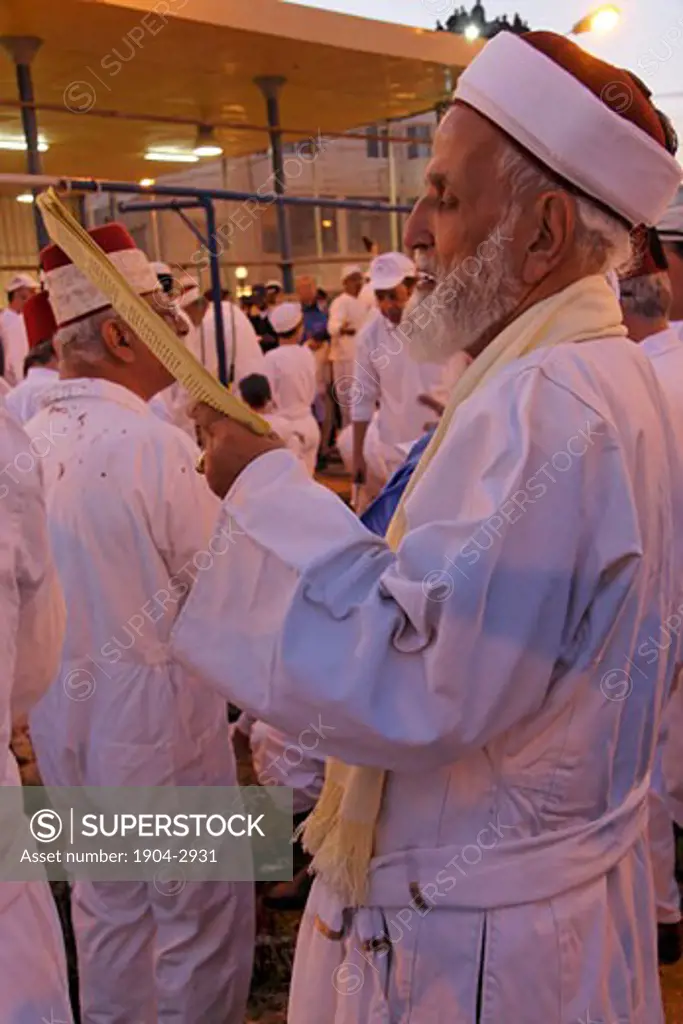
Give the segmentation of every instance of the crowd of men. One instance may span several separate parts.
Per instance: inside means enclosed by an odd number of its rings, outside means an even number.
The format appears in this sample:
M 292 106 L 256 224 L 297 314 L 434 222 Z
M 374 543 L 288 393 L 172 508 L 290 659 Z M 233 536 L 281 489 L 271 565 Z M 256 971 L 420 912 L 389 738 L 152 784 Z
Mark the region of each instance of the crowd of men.
M 10 283 L 10 307 L 0 320 L 8 394 L 0 411 L 3 464 L 11 468 L 42 437 L 56 440 L 25 472 L 7 474 L 1 503 L 4 784 L 19 780 L 9 745 L 11 725 L 27 713 L 41 777 L 52 786 L 216 786 L 236 783 L 233 743 L 249 746 L 262 783 L 293 786 L 306 869 L 288 898 L 305 902 L 290 993 L 291 1024 L 365 1024 L 372 1020 L 449 1024 L 622 1022 L 664 1024 L 657 965 L 682 956 L 673 823 L 683 824 L 683 691 L 678 684 L 683 622 L 683 206 L 675 204 L 682 176 L 673 129 L 638 79 L 550 33 L 499 34 L 466 69 L 436 135 L 425 188 L 406 226 L 405 249 L 341 271 L 340 292 L 325 310 L 313 279 L 301 278 L 292 297 L 271 281 L 244 312 L 226 296 L 221 307 L 229 384 L 273 429 L 262 435 L 188 396 L 95 286 L 56 244 L 41 252 L 41 289 L 23 276 Z M 192 882 L 170 899 L 145 882 L 76 882 L 71 889 L 82 1020 L 88 1024 L 241 1024 L 245 1014 L 254 945 L 254 893 L 248 882 Z M 62 942 L 49 891 L 42 882 L 0 884 L 0 1018 L 9 1024 L 72 1019 Z M 90 232 L 110 260 L 213 374 L 218 372 L 213 312 L 197 287 L 164 301 L 164 276 L 119 224 Z M 317 460 L 334 438 L 356 486 L 351 508 L 313 478 Z M 290 772 L 272 767 L 303 730 L 322 720 L 318 744 Z M 72 699 L 71 680 L 91 675 L 95 656 L 108 668 L 86 699 Z M 196 558 L 222 536 L 239 538 L 198 573 Z M 243 711 L 230 735 L 225 702 Z

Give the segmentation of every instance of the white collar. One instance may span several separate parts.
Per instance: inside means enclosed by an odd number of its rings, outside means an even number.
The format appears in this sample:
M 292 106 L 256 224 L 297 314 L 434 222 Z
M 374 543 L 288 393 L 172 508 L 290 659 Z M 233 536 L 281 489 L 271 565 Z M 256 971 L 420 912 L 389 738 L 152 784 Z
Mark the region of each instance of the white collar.
M 26 379 L 29 377 L 35 378 L 51 379 L 58 380 L 58 371 L 42 365 L 34 365 L 29 368 Z
M 147 403 L 142 398 L 123 386 L 110 381 L 99 378 L 76 378 L 60 380 L 48 393 L 44 401 L 44 406 L 58 402 L 79 399 L 96 399 L 113 402 L 130 410 L 145 415 L 153 415 Z

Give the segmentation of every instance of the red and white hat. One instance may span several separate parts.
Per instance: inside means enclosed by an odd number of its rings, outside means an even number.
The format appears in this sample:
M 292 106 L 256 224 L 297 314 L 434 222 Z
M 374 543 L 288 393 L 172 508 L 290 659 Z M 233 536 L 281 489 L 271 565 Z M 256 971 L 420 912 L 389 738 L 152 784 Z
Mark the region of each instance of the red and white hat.
M 650 93 L 642 82 L 629 72 L 595 58 L 565 37 L 548 32 L 534 32 L 519 36 L 504 31 L 489 41 L 460 77 L 453 98 L 482 114 L 556 175 L 633 226 L 640 223 L 653 226 L 658 221 L 675 194 L 683 176 L 683 169 L 672 154 L 676 143 L 650 99 Z
M 51 244 L 41 251 L 40 258 L 45 284 L 58 326 L 63 327 L 110 307 L 110 301 L 94 286 L 57 245 Z M 112 223 L 93 229 L 88 232 L 136 292 L 141 295 L 150 294 L 159 288 L 157 276 L 145 253 L 138 249 L 132 237 L 122 224 Z
M 32 349 L 43 341 L 51 341 L 57 330 L 57 325 L 48 296 L 44 290 L 30 297 L 27 301 L 22 311 L 24 319 L 29 348 Z

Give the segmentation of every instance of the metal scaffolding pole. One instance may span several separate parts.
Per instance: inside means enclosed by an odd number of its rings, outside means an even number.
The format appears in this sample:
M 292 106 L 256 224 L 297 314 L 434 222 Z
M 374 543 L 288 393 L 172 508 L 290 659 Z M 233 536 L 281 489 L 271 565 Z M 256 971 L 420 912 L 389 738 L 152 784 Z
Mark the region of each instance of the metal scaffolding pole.
M 215 209 L 211 199 L 207 198 L 204 202 L 207 228 L 211 289 L 214 312 L 216 347 L 218 362 L 219 379 L 223 385 L 227 386 L 232 383 L 228 378 L 228 372 L 225 345 L 224 323 L 223 319 L 220 268 L 217 246 Z M 234 353 L 235 339 L 233 335 L 231 342 Z
M 15 63 L 17 84 L 21 108 L 22 125 L 26 142 L 27 162 L 27 169 L 30 175 L 40 175 L 42 170 L 38 144 L 38 132 L 31 69 L 31 62 L 43 41 L 36 37 L 5 36 L 0 38 L 0 42 Z M 33 210 L 37 245 L 40 250 L 50 242 L 37 206 L 34 201 Z M 37 193 L 34 189 L 34 200 Z
M 279 92 L 286 79 L 276 76 L 264 76 L 254 80 L 266 99 L 267 115 L 269 130 L 275 194 L 282 197 L 286 190 L 286 185 L 282 147 L 282 133 L 280 127 Z M 284 291 L 290 293 L 294 290 L 293 268 L 291 260 L 291 244 L 286 209 L 279 203 L 277 209 L 278 230 L 281 259 L 281 268 Z

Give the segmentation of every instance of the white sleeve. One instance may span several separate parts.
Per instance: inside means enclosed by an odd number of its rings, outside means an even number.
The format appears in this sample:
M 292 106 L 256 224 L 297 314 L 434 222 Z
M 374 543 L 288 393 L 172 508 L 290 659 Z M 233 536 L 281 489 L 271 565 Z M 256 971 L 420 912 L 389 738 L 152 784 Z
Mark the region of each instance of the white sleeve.
M 265 374 L 264 355 L 255 331 L 245 314 L 238 308 L 233 305 L 236 337 L 235 364 L 235 385 L 243 378 L 252 374 Z
M 346 312 L 345 307 L 344 296 L 343 294 L 336 297 L 332 302 L 330 306 L 328 320 L 328 331 L 331 336 L 338 335 L 346 318 Z
M 372 321 L 366 323 L 359 333 L 356 340 L 356 351 L 353 375 L 356 379 L 357 386 L 351 411 L 351 418 L 353 422 L 369 422 L 380 399 L 380 372 L 378 367 L 373 361 L 371 357 L 373 333 L 372 326 Z
M 407 505 L 410 528 L 395 556 L 334 495 L 311 481 L 287 452 L 267 453 L 244 470 L 224 502 L 221 521 L 238 535 L 229 559 L 202 574 L 175 629 L 176 655 L 240 707 L 286 732 L 295 733 L 321 713 L 331 728 L 319 751 L 354 763 L 404 771 L 434 769 L 480 747 L 540 709 L 548 694 L 557 662 L 565 652 L 565 631 L 573 640 L 601 588 L 599 629 L 612 627 L 640 549 L 629 480 L 618 441 L 608 426 L 575 397 L 536 371 L 512 380 L 485 403 L 474 397 L 459 410 L 458 429 L 450 433 Z M 593 437 L 585 452 L 551 483 L 542 475 L 550 459 L 589 423 Z M 534 493 L 521 513 L 513 498 Z
M 2 554 L 9 554 L 13 548 L 12 565 L 3 566 L 4 589 L 15 587 L 18 600 L 18 616 L 11 705 L 13 720 L 26 715 L 45 693 L 54 680 L 59 668 L 65 624 L 64 602 L 50 548 L 42 482 L 37 462 L 34 458 L 31 470 L 14 475 L 9 464 L 0 493 L 3 515 L 8 514 L 8 521 L 3 524 Z M 3 414 L 1 424 L 5 442 L 11 440 L 15 458 L 20 453 L 30 453 L 30 442 L 25 433 Z

